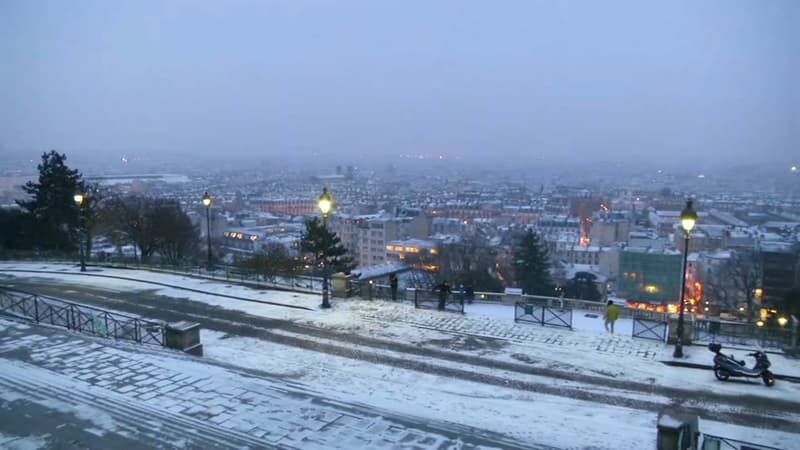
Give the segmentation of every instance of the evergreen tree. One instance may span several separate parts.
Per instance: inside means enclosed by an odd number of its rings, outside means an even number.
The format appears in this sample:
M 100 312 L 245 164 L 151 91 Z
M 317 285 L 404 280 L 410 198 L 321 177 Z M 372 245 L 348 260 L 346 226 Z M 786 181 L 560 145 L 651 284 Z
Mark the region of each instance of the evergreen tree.
M 524 293 L 534 295 L 552 295 L 554 291 L 554 287 L 549 272 L 549 263 L 547 250 L 541 246 L 538 236 L 532 230 L 528 229 L 527 231 L 518 236 L 514 243 L 513 250 L 515 276 L 518 287 L 522 288 Z
M 79 192 L 83 192 L 84 188 L 80 172 L 74 169 L 70 169 L 66 164 L 66 156 L 53 150 L 42 155 L 42 160 L 38 167 L 39 175 L 38 182 L 29 181 L 22 189 L 33 198 L 29 200 L 18 200 L 17 203 L 27 214 L 31 215 L 35 224 L 35 247 L 43 249 L 61 251 L 73 251 L 78 243 L 79 209 L 74 200 L 74 195 Z
M 36 224 L 31 215 L 19 210 L 0 208 L 0 251 L 29 250 L 33 248 L 35 236 L 33 234 L 33 229 Z
M 347 250 L 343 245 L 339 237 L 333 232 L 328 229 L 325 224 L 316 217 L 306 220 L 306 230 L 303 234 L 301 241 L 301 250 L 314 255 L 316 265 L 320 267 L 327 267 L 333 272 L 343 272 L 348 273 L 355 265 Z

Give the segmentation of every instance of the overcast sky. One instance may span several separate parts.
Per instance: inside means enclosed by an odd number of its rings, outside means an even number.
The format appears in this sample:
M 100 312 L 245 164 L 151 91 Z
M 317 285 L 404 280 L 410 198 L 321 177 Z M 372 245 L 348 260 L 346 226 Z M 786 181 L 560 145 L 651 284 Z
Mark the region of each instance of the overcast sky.
M 395 158 L 401 154 L 441 154 L 470 160 L 508 158 L 583 159 L 681 161 L 741 161 L 754 158 L 789 164 L 800 156 L 800 0 L 710 1 L 544 1 L 328 0 L 242 1 L 0 0 L 0 149 L 78 152 L 89 150 L 114 154 L 141 151 L 188 152 L 270 159 L 284 153 L 356 156 L 365 152 Z

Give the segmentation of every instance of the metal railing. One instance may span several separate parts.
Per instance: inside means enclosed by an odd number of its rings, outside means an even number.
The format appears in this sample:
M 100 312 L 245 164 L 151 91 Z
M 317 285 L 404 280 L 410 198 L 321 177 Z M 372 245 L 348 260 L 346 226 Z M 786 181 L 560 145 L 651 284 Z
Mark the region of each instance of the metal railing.
M 311 293 L 321 293 L 322 278 L 310 272 L 304 273 L 266 276 L 255 271 L 235 266 L 218 265 L 212 270 L 196 265 L 172 265 L 153 263 L 143 263 L 133 258 L 122 258 L 111 255 L 105 258 L 91 260 L 93 266 L 142 269 L 157 272 L 186 275 L 213 280 L 241 283 L 264 289 L 275 288 Z M 790 328 L 760 327 L 750 323 L 716 321 L 699 319 L 694 321 L 693 340 L 699 342 L 717 342 L 736 345 L 760 345 L 766 347 L 793 348 L 793 336 Z M 519 303 L 530 303 L 541 304 L 552 310 L 582 310 L 603 313 L 606 307 L 606 302 L 546 296 L 520 295 L 492 292 L 476 292 L 473 299 L 477 301 L 504 303 L 510 306 Z M 656 335 L 661 335 L 661 327 L 668 328 L 669 313 L 633 308 L 619 307 L 619 317 L 635 319 L 633 336 L 656 339 Z M 349 286 L 349 293 L 363 299 L 393 299 L 389 285 L 352 280 Z M 438 302 L 427 289 L 406 288 L 397 290 L 396 301 L 412 301 L 427 308 L 429 302 Z M 10 255 L 6 252 L 0 256 L 13 257 L 13 261 L 32 260 L 76 264 L 76 260 L 44 254 Z M 464 292 L 455 291 L 448 298 L 448 309 L 464 312 Z
M 387 300 L 393 300 L 391 287 L 388 285 L 374 283 L 373 281 L 356 281 L 351 283 L 352 287 L 352 294 L 366 300 L 374 300 L 378 299 Z M 413 289 L 402 289 L 398 288 L 396 292 L 394 300 L 399 301 L 404 301 L 409 299 L 413 299 Z
M 164 322 L 152 321 L 58 299 L 25 292 L 0 286 L 0 313 L 21 319 L 58 326 L 84 333 L 97 336 L 131 341 L 142 344 L 165 346 L 166 342 L 165 335 L 166 331 Z
M 700 447 L 701 450 L 781 450 L 779 448 L 729 438 L 702 433 L 702 443 Z
M 292 274 L 277 274 L 265 275 L 254 270 L 230 265 L 217 265 L 211 270 L 203 266 L 193 265 L 175 265 L 152 262 L 141 262 L 134 258 L 110 256 L 106 258 L 87 260 L 87 266 L 124 269 L 138 269 L 203 278 L 212 280 L 245 283 L 253 285 L 259 288 L 274 288 L 313 293 L 319 293 L 322 289 L 322 276 L 307 272 Z M 29 261 L 38 261 L 56 263 L 77 264 L 77 260 L 34 255 L 27 258 L 16 258 L 12 260 L 4 260 L 10 262 Z
M 714 342 L 732 345 L 758 345 L 765 347 L 786 348 L 791 346 L 793 341 L 792 329 L 786 328 L 779 328 L 772 326 L 759 326 L 755 323 L 738 322 L 701 319 L 695 319 L 693 326 L 693 341 L 700 342 Z
M 443 309 L 439 307 L 443 301 L 439 298 L 440 293 L 425 289 L 414 289 L 413 294 L 415 308 L 424 309 L 437 309 L 452 312 L 464 313 L 464 300 L 463 295 L 453 294 L 447 294 L 444 299 Z
M 532 323 L 543 325 L 572 328 L 572 309 L 568 308 L 551 307 L 545 302 L 532 302 L 519 302 L 515 303 L 515 322 Z
M 641 338 L 661 341 L 666 343 L 668 331 L 668 321 L 651 320 L 646 318 L 633 317 L 632 337 L 637 338 Z
M 144 264 L 137 262 L 111 260 L 103 262 L 93 262 L 94 265 L 116 268 L 134 268 L 206 278 L 214 280 L 223 280 L 251 284 L 261 288 L 277 288 L 313 292 L 321 292 L 322 286 L 322 276 L 309 273 L 285 274 L 277 274 L 265 275 L 255 270 L 229 265 L 217 265 L 211 270 L 202 266 L 188 265 L 184 266 L 152 263 Z

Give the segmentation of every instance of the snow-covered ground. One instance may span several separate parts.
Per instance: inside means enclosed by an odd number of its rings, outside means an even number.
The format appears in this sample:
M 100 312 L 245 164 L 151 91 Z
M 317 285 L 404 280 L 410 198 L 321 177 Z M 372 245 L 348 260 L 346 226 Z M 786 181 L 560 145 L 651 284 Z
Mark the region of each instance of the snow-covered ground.
M 71 266 L 30 263 L 0 263 L 0 276 L 7 278 L 5 284 L 14 285 L 13 277 L 40 277 L 74 283 L 83 283 L 118 292 L 157 289 L 158 294 L 210 304 L 262 317 L 277 318 L 430 348 L 441 348 L 432 343 L 462 335 L 503 340 L 503 345 L 496 348 L 462 348 L 457 351 L 503 362 L 526 363 L 533 367 L 549 368 L 595 377 L 720 394 L 741 394 L 800 402 L 800 391 L 797 384 L 779 381 L 771 390 L 757 383 L 720 383 L 710 371 L 666 366 L 660 361 L 672 360 L 672 347 L 662 343 L 631 338 L 631 320 L 619 319 L 613 337 L 604 330 L 602 317 L 590 311 L 573 311 L 573 330 L 514 323 L 513 306 L 478 303 L 467 305 L 466 315 L 415 310 L 413 305 L 383 301 L 335 300 L 332 310 L 319 310 L 320 296 L 288 292 L 255 290 L 237 285 L 145 271 L 92 268 L 91 274 L 103 276 L 82 276 Z M 338 401 L 363 404 L 411 416 L 467 424 L 533 442 L 546 442 L 558 448 L 580 448 L 590 444 L 600 448 L 653 448 L 655 441 L 657 412 L 554 395 L 466 381 L 280 345 L 273 342 L 227 335 L 210 330 L 201 331 L 206 357 L 253 369 L 288 376 L 316 391 Z M 498 369 L 448 362 L 449 367 L 534 383 L 555 389 L 589 390 L 596 394 L 621 397 L 669 406 L 668 397 L 519 373 L 510 374 Z M 782 449 L 798 438 L 785 433 L 752 431 L 751 440 Z M 770 354 L 776 374 L 800 376 L 800 362 Z M 710 364 L 712 354 L 703 347 L 685 347 L 686 362 Z M 384 350 L 381 355 L 418 362 L 425 358 Z M 230 298 L 237 297 L 303 307 L 299 310 Z M 54 273 L 15 273 L 11 270 L 49 271 Z M 155 286 L 138 280 L 180 287 Z M 786 419 L 800 421 L 800 413 Z

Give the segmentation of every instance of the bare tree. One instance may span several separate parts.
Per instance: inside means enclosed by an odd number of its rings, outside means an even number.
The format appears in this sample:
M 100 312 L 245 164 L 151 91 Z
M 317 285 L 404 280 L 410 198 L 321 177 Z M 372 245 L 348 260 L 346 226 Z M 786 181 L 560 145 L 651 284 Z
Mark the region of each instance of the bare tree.
M 729 269 L 729 274 L 738 295 L 745 300 L 747 310 L 746 312 L 748 321 L 752 321 L 754 316 L 753 305 L 755 297 L 756 288 L 760 287 L 763 272 L 761 256 L 756 250 L 732 251 Z
M 489 245 L 486 239 L 479 235 L 465 236 L 461 242 L 442 245 L 441 251 L 439 279 L 451 281 L 456 284 L 471 285 L 475 290 L 492 291 L 502 290 L 503 284 L 494 276 L 497 259 L 496 248 Z
M 141 259 L 144 263 L 156 252 L 160 253 L 168 262 L 175 263 L 195 255 L 199 237 L 199 231 L 175 200 L 159 199 L 137 196 L 111 198 L 104 204 L 100 214 L 103 232 L 117 245 L 132 243 L 138 248 Z
M 101 190 L 99 185 L 95 183 L 83 183 L 82 188 L 85 203 L 82 207 L 81 216 L 81 221 L 86 237 L 84 244 L 85 255 L 91 255 L 93 244 L 93 238 L 99 227 L 100 211 L 102 203 L 106 198 L 105 193 Z
M 139 196 L 128 197 L 111 199 L 105 206 L 103 213 L 103 218 L 107 231 L 115 244 L 133 244 L 139 250 L 139 254 L 142 261 L 147 261 L 156 250 L 159 244 L 153 229 L 154 224 L 148 221 L 149 217 L 145 212 L 151 203 L 151 199 Z
M 157 200 L 148 208 L 144 209 L 148 216 L 146 221 L 153 224 L 153 231 L 156 237 L 157 245 L 157 251 L 169 264 L 177 264 L 189 258 L 196 256 L 200 235 L 199 229 L 182 209 L 177 201 L 163 200 Z
M 707 269 L 704 278 L 703 292 L 706 298 L 713 304 L 724 310 L 734 311 L 736 307 L 737 299 L 736 291 L 731 275 L 731 261 L 728 259 L 714 261 Z
M 273 242 L 266 245 L 264 249 L 256 253 L 250 258 L 241 262 L 240 266 L 255 271 L 269 281 L 274 281 L 275 277 L 282 275 L 290 274 L 299 270 L 302 265 L 302 263 L 294 258 L 283 244 Z

